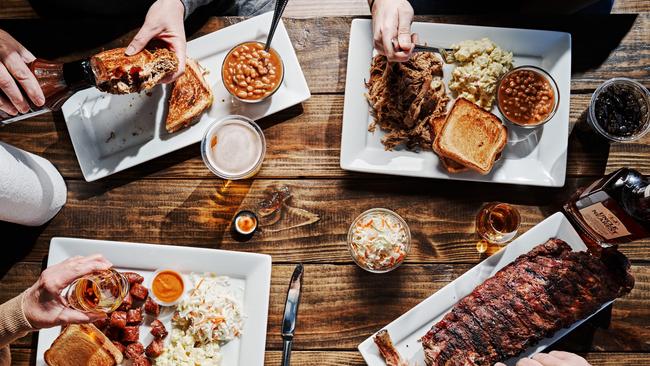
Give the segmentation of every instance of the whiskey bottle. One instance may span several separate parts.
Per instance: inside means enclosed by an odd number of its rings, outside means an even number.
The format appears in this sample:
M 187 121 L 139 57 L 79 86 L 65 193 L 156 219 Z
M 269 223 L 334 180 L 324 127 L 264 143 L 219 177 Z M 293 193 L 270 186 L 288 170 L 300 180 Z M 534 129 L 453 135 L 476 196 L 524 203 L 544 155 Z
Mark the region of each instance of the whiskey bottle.
M 564 211 L 584 241 L 591 249 L 606 248 L 611 247 L 650 236 L 650 179 L 644 176 L 634 169 L 622 168 L 608 175 L 585 188 L 578 190 L 564 206 Z

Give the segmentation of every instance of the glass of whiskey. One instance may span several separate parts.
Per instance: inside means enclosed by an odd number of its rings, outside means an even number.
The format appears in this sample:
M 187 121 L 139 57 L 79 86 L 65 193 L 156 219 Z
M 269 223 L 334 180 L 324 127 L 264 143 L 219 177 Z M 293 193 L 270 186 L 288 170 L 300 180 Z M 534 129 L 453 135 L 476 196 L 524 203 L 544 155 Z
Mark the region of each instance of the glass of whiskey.
M 87 312 L 103 312 L 107 313 L 116 310 L 121 304 L 129 292 L 129 283 L 125 276 L 112 268 L 107 270 L 94 272 L 76 280 L 69 286 L 65 296 L 68 306 L 80 311 Z
M 514 207 L 506 203 L 492 202 L 483 206 L 477 215 L 476 220 L 476 230 L 479 236 L 489 243 L 493 244 L 504 245 L 513 239 L 517 234 L 520 224 L 520 216 L 518 210 Z

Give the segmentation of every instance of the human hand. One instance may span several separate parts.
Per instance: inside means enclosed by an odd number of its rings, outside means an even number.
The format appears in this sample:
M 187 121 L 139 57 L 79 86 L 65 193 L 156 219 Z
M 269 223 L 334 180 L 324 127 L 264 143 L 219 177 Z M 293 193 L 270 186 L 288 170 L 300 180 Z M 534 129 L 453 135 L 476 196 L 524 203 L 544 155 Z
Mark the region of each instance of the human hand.
M 411 34 L 411 25 L 414 13 L 413 8 L 407 0 L 375 0 L 371 10 L 372 16 L 372 25 L 374 45 L 378 52 L 386 56 L 389 61 L 405 62 L 410 58 L 417 39 L 417 34 Z
M 41 106 L 46 102 L 41 88 L 32 72 L 28 68 L 27 64 L 35 60 L 35 57 L 24 47 L 8 33 L 0 29 L 0 90 L 5 94 L 0 96 L 0 110 L 12 115 L 28 112 L 30 107 L 27 100 L 18 87 L 19 84 L 33 103 L 37 106 Z
M 184 13 L 185 9 L 183 3 L 179 0 L 157 0 L 150 6 L 143 25 L 131 42 L 127 48 L 126 55 L 132 55 L 142 51 L 149 42 L 153 39 L 158 39 L 167 43 L 170 49 L 175 52 L 178 62 L 178 70 L 173 75 L 162 80 L 163 84 L 173 81 L 183 74 L 185 68 L 186 52 L 186 41 L 184 29 Z
M 25 316 L 31 325 L 36 329 L 47 328 L 60 325 L 92 322 L 106 317 L 105 313 L 85 313 L 68 307 L 66 301 L 60 292 L 75 280 L 89 273 L 109 269 L 113 265 L 99 254 L 86 257 L 77 256 L 70 258 L 63 262 L 50 267 L 44 270 L 38 280 L 25 293 L 22 306 Z
M 560 351 L 552 351 L 549 353 L 539 353 L 533 356 L 532 359 L 526 358 L 520 359 L 515 366 L 591 366 L 584 358 L 572 353 Z M 506 366 L 502 363 L 498 363 L 494 366 Z

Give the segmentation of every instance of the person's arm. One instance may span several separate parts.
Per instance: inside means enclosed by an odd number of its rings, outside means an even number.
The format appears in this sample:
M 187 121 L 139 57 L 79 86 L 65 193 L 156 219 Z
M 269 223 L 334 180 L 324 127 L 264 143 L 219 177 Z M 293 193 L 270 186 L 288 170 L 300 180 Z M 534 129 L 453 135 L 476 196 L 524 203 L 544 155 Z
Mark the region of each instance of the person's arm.
M 104 318 L 106 314 L 96 313 L 85 313 L 69 308 L 60 293 L 76 279 L 91 272 L 108 269 L 113 265 L 100 255 L 86 257 L 74 257 L 44 270 L 38 280 L 33 285 L 20 295 L 0 305 L 0 366 L 10 363 L 9 344 L 19 338 L 34 330 L 66 324 L 79 323 L 89 323 Z
M 417 35 L 411 33 L 411 25 L 413 18 L 413 8 L 407 0 L 368 0 L 372 17 L 372 26 L 374 46 L 379 53 L 385 55 L 389 61 L 405 62 L 410 58 L 412 51 L 417 40 Z

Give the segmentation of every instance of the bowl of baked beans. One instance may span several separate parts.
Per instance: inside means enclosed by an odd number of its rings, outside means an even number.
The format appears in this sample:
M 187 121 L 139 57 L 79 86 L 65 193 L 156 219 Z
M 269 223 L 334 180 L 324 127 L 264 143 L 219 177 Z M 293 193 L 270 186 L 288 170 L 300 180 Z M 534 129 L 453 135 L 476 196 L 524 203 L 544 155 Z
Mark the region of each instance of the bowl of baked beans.
M 520 66 L 506 73 L 500 80 L 497 86 L 497 107 L 505 119 L 514 124 L 522 127 L 531 128 L 540 126 L 552 119 L 558 108 L 560 95 L 556 82 L 545 70 L 534 66 Z
M 263 42 L 251 41 L 242 43 L 232 48 L 225 58 L 222 67 L 222 78 L 224 85 L 231 95 L 238 100 L 247 103 L 255 103 L 260 102 L 272 96 L 279 88 L 284 76 L 283 63 L 278 53 L 271 47 L 268 52 L 264 50 L 265 46 Z

